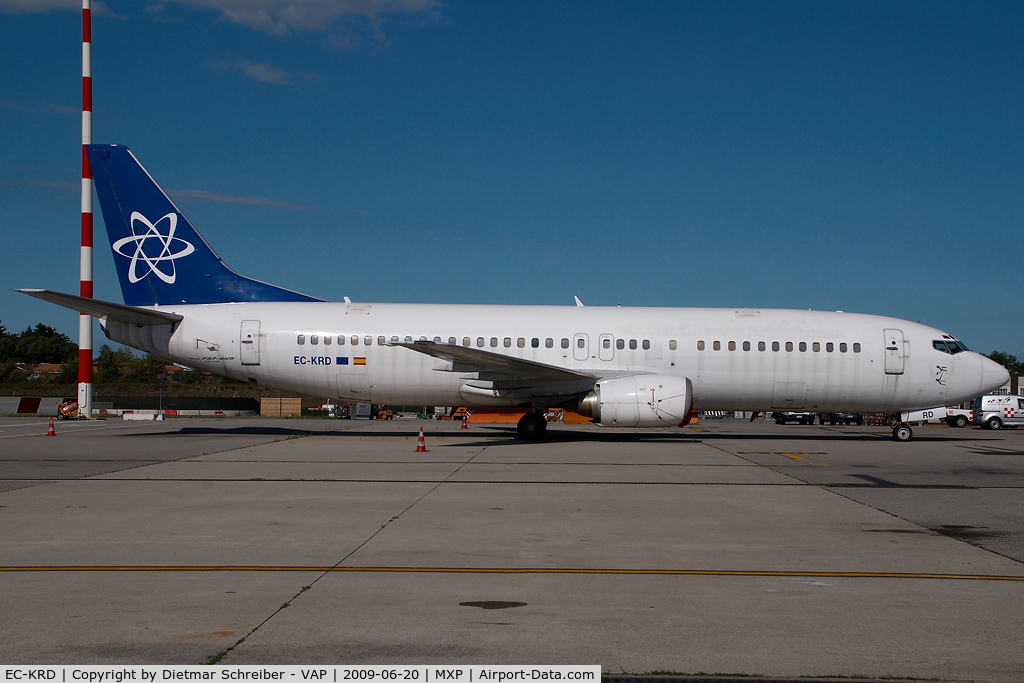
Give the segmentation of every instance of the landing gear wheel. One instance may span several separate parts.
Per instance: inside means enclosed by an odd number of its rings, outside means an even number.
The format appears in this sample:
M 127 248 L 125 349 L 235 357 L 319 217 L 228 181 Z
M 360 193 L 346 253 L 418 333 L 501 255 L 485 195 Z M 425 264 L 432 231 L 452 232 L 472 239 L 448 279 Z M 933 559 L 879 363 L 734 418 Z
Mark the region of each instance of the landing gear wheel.
M 893 428 L 893 438 L 899 442 L 908 442 L 912 439 L 913 435 L 912 429 L 908 424 L 900 423 Z
M 517 425 L 518 437 L 524 440 L 540 440 L 544 438 L 546 434 L 546 421 L 543 413 L 534 411 L 526 414 L 519 420 Z

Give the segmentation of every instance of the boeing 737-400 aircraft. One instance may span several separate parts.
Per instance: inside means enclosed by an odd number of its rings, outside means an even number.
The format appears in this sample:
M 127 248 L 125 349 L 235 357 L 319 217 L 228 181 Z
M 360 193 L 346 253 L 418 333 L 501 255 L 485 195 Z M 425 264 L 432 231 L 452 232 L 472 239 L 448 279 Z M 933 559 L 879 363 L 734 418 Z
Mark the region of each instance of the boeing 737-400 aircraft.
M 87 152 L 123 292 L 124 305 L 42 290 L 19 291 L 99 318 L 107 338 L 199 370 L 297 393 L 384 404 L 528 408 L 517 429 L 523 438 L 543 438 L 546 408 L 574 409 L 605 427 L 674 427 L 686 423 L 694 410 L 899 412 L 953 404 L 990 392 L 1009 381 L 1004 367 L 970 350 L 951 335 L 921 324 L 875 315 L 797 310 L 609 307 L 576 306 L 432 305 L 327 302 L 236 274 L 226 266 L 131 153 L 120 145 L 87 145 Z M 894 438 L 908 441 L 912 435 L 907 425 L 896 425 Z

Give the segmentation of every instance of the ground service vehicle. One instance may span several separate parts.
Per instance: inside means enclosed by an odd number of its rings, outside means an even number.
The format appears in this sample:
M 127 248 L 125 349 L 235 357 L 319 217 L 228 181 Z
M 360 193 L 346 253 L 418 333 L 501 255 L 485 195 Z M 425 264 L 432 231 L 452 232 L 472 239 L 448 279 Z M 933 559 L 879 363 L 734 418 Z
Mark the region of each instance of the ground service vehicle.
M 840 424 L 849 425 L 851 424 L 864 425 L 864 420 L 863 414 L 859 413 L 843 412 L 833 412 L 829 413 L 820 413 L 818 417 L 821 424 Z
M 777 411 L 772 414 L 772 419 L 778 424 L 785 424 L 788 422 L 798 422 L 805 425 L 813 424 L 815 417 L 815 413 L 807 412 L 781 411 Z
M 1017 426 L 1024 425 L 1024 397 L 1012 395 L 984 395 L 974 400 L 973 409 L 973 423 L 987 429 L 997 430 L 1005 426 Z

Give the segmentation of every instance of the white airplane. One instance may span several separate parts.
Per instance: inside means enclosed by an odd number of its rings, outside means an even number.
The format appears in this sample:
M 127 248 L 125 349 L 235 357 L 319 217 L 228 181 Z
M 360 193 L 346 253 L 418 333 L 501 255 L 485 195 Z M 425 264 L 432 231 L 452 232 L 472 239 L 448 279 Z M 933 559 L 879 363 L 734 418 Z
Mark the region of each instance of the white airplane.
M 87 151 L 125 301 L 123 305 L 44 290 L 17 290 L 98 318 L 107 338 L 196 369 L 291 392 L 384 404 L 528 408 L 517 428 L 523 438 L 543 438 L 546 408 L 574 409 L 606 427 L 674 427 L 687 423 L 695 410 L 899 412 L 959 403 L 994 390 L 1009 381 L 1004 367 L 968 349 L 951 335 L 918 323 L 873 315 L 798 310 L 588 307 L 577 298 L 575 306 L 429 305 L 327 302 L 238 275 L 225 265 L 125 146 L 88 145 Z M 907 442 L 913 434 L 905 423 L 893 428 L 894 439 Z

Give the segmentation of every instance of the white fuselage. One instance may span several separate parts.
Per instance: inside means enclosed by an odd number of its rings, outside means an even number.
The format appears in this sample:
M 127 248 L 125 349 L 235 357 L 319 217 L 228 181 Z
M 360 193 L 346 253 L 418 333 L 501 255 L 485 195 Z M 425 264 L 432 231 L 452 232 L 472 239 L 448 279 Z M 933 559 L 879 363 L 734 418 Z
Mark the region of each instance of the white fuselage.
M 991 382 L 1003 379 L 995 364 L 974 352 L 946 353 L 933 349 L 933 341 L 951 337 L 936 329 L 900 319 L 850 313 L 791 310 L 322 303 L 253 303 L 166 306 L 153 309 L 185 316 L 178 325 L 139 327 L 109 321 L 104 328 L 111 339 L 164 357 L 190 367 L 293 392 L 375 403 L 482 407 L 508 405 L 555 405 L 590 390 L 586 381 L 528 401 L 522 398 L 484 399 L 465 385 L 478 379 L 474 373 L 451 372 L 446 362 L 391 343 L 424 339 L 470 347 L 580 372 L 598 378 L 640 373 L 662 373 L 691 379 L 694 409 L 702 410 L 782 410 L 892 412 L 958 403 L 994 389 Z

